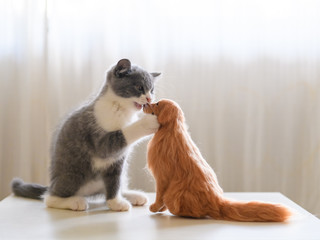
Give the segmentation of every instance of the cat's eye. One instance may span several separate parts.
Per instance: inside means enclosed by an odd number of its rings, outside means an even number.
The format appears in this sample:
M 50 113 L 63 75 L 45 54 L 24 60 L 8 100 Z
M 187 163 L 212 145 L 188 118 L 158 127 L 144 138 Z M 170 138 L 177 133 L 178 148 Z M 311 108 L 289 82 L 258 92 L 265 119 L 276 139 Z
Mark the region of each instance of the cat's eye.
M 138 86 L 138 90 L 141 92 L 144 92 L 144 90 L 143 86 Z
M 152 115 L 154 115 L 154 112 L 152 112 Z
M 159 104 L 160 103 L 156 103 L 157 107 Z

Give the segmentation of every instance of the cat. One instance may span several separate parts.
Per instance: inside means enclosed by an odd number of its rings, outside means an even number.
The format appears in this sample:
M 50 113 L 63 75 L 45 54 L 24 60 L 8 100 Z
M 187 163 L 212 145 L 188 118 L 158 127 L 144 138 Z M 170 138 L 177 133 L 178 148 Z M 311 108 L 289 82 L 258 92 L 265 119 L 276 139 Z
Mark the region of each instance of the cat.
M 155 80 L 161 73 L 149 73 L 138 66 L 132 65 L 129 59 L 122 59 L 107 72 L 106 80 L 98 95 L 90 101 L 73 112 L 64 120 L 53 138 L 51 152 L 50 183 L 48 187 L 35 184 L 28 184 L 17 178 L 12 180 L 12 190 L 15 195 L 29 198 L 40 199 L 44 198 L 45 204 L 49 207 L 82 211 L 88 208 L 86 197 L 98 194 L 105 194 L 108 207 L 115 211 L 128 211 L 132 205 L 144 205 L 147 201 L 147 197 L 143 192 L 127 190 L 126 173 L 126 160 L 132 145 L 140 139 L 153 133 L 158 129 L 159 125 L 155 116 L 144 114 L 142 118 L 136 121 L 138 114 L 144 105 L 152 101 Z
M 279 204 L 274 204 L 254 201 L 250 202 L 242 202 L 228 199 L 223 196 L 223 190 L 219 185 L 215 173 L 202 156 L 199 150 L 191 138 L 186 127 L 184 115 L 178 104 L 170 100 L 165 99 L 153 104 L 145 105 L 144 112 L 157 116 L 160 127 L 148 144 L 147 155 L 148 168 L 149 168 L 156 181 L 156 198 L 154 203 L 150 207 L 150 211 L 155 212 L 161 212 L 168 209 L 173 214 L 178 216 L 199 218 L 210 217 L 219 220 L 246 221 L 246 222 L 257 221 L 265 222 L 270 221 L 280 222 L 285 221 L 290 217 L 291 211 L 286 207 Z

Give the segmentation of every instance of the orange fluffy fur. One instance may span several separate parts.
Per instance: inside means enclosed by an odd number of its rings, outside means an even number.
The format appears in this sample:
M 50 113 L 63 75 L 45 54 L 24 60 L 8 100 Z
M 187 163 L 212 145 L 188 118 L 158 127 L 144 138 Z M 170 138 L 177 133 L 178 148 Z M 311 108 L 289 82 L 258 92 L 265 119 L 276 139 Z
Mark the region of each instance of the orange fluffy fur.
M 289 209 L 281 205 L 255 201 L 249 202 L 242 202 L 228 199 L 223 196 L 223 190 L 219 185 L 215 174 L 213 170 L 204 159 L 199 150 L 192 140 L 188 132 L 186 127 L 183 113 L 178 104 L 170 100 L 162 100 L 157 103 L 148 105 L 144 109 L 144 113 L 151 113 L 156 115 L 160 124 L 160 128 L 148 144 L 148 166 L 152 173 L 156 181 L 156 200 L 150 207 L 150 211 L 155 212 L 161 212 L 167 209 L 174 215 L 197 218 L 208 217 L 221 220 L 228 220 L 252 222 L 250 221 L 265 222 L 269 221 L 276 222 L 281 222 L 285 221 L 290 217 L 291 213 Z

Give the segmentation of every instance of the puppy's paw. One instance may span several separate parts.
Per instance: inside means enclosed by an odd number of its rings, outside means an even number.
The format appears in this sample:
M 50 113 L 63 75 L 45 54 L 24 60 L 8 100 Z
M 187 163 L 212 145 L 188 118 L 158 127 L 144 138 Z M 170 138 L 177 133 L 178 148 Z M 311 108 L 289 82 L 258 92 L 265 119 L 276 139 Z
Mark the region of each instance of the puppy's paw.
M 166 205 L 163 204 L 161 205 L 156 202 L 152 204 L 151 204 L 149 208 L 150 211 L 155 213 L 156 212 L 162 212 L 167 210 L 167 209 Z

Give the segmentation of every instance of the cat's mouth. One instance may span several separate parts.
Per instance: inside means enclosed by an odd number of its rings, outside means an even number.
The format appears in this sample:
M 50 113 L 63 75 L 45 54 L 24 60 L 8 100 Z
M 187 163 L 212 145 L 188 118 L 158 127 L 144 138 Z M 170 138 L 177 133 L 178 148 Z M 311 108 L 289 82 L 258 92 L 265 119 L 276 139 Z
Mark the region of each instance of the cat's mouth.
M 141 110 L 143 108 L 144 104 L 140 104 L 136 102 L 134 102 L 134 104 L 137 109 L 137 110 Z

